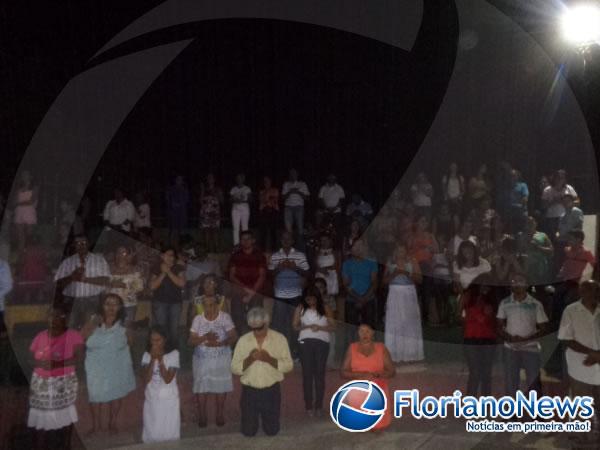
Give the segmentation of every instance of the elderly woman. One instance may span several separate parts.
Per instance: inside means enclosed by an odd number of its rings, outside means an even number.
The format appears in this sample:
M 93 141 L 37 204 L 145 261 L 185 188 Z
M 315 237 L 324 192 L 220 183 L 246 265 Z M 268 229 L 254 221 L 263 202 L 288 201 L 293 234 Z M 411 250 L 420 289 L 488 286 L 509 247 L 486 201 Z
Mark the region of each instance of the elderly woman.
M 33 449 L 45 449 L 49 447 L 49 433 L 53 432 L 55 439 L 59 440 L 58 447 L 69 450 L 73 425 L 78 419 L 77 411 L 75 405 L 78 389 L 78 382 L 76 374 L 76 365 L 82 359 L 83 351 L 83 339 L 79 332 L 67 328 L 67 308 L 62 305 L 56 305 L 51 309 L 48 319 L 48 329 L 37 334 L 30 347 L 34 369 L 31 380 L 30 387 L 28 426 L 34 429 L 33 438 Z
M 389 353 L 384 344 L 374 341 L 374 330 L 369 324 L 361 324 L 358 329 L 358 342 L 352 343 L 347 352 L 342 367 L 341 374 L 342 378 L 351 379 L 370 380 L 377 384 L 386 394 L 389 398 L 388 386 L 387 379 L 392 378 L 396 372 Z M 382 419 L 374 426 L 373 430 L 380 430 L 385 428 L 391 424 L 391 408 L 388 407 Z
M 124 314 L 125 318 L 124 323 L 128 325 L 132 324 L 135 320 L 138 301 L 138 297 L 144 289 L 144 282 L 141 271 L 133 263 L 133 257 L 131 249 L 125 246 L 121 246 L 116 249 L 114 264 L 110 268 L 111 275 L 110 279 L 109 292 L 117 295 L 122 299 L 124 306 Z
M 104 411 L 108 408 L 108 429 L 112 434 L 117 432 L 117 417 L 122 405 L 122 399 L 134 390 L 136 386 L 130 350 L 132 336 L 124 326 L 125 310 L 122 299 L 115 294 L 108 293 L 102 298 L 100 308 L 99 315 L 94 315 L 82 331 L 83 336 L 86 341 L 86 351 L 85 365 L 88 393 L 92 417 L 92 427 L 89 434 L 104 430 L 103 421 Z
M 216 425 L 220 427 L 225 424 L 224 415 L 224 405 L 227 392 L 233 391 L 231 371 L 231 346 L 237 339 L 235 327 L 229 314 L 222 312 L 213 288 L 212 294 L 206 294 L 202 296 L 203 312 L 194 318 L 190 331 L 189 344 L 195 347 L 193 359 L 193 391 L 197 396 L 199 415 L 199 427 L 206 427 L 207 423 L 206 407 L 209 394 L 214 394 L 216 411 Z M 207 277 L 204 284 L 215 284 L 214 278 Z
M 285 374 L 294 369 L 288 342 L 285 336 L 269 328 L 270 317 L 263 307 L 254 307 L 248 312 L 247 319 L 248 325 L 252 331 L 243 335 L 238 341 L 232 358 L 231 371 L 235 374 L 241 376 L 240 380 L 242 387 L 240 406 L 241 406 L 241 432 L 246 436 L 253 436 L 257 433 L 260 419 L 265 434 L 272 436 L 279 432 L 280 426 L 281 391 L 280 384 Z
M 219 281 L 216 275 L 212 274 L 207 274 L 204 278 L 199 289 L 199 295 L 194 296 L 189 306 L 188 315 L 190 321 L 198 315 L 202 315 L 204 312 L 204 303 L 207 296 L 214 300 L 220 310 L 228 312 L 228 302 L 226 297 L 219 292 Z

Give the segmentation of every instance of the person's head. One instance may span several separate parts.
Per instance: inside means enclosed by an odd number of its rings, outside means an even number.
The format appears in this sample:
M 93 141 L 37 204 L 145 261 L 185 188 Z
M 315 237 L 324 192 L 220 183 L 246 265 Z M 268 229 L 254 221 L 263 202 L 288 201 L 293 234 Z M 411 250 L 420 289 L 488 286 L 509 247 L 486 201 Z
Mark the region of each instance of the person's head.
M 110 321 L 113 323 L 120 321 L 123 323 L 125 319 L 125 315 L 124 304 L 122 299 L 118 294 L 109 293 L 101 297 L 98 313 L 100 314 L 104 323 Z
M 124 245 L 120 245 L 122 246 L 117 247 L 115 254 L 115 262 L 117 266 L 123 266 L 131 264 L 132 257 L 132 253 L 129 247 Z
M 559 169 L 561 170 L 557 170 L 553 178 L 553 185 L 556 187 L 561 188 L 566 184 L 567 180 L 567 174 L 565 170 Z
M 205 314 L 211 315 L 219 311 L 219 304 L 214 294 L 216 286 L 216 281 L 214 278 L 211 280 L 204 280 L 204 297 L 202 297 L 202 305 Z M 211 294 L 207 293 L 207 290 L 214 292 Z
M 214 186 L 216 182 L 216 179 L 213 173 L 209 173 L 206 177 L 206 182 L 208 185 L 209 186 Z
M 550 186 L 550 181 L 548 177 L 549 176 L 543 175 L 540 177 L 539 184 L 539 188 L 542 190 L 549 186 Z
M 579 293 L 583 302 L 593 305 L 597 305 L 600 300 L 600 285 L 597 281 L 593 280 L 586 280 L 581 283 L 579 287 Z
M 162 326 L 158 325 L 153 325 L 149 332 L 147 344 L 147 351 L 151 352 L 154 350 L 164 354 L 169 353 L 171 350 L 167 332 Z
M 164 246 L 161 250 L 161 254 L 160 256 L 163 263 L 170 267 L 174 265 L 177 259 L 177 254 L 176 249 L 172 246 Z
M 288 231 L 284 231 L 281 235 L 281 244 L 283 249 L 287 250 L 291 249 L 294 243 L 294 238 L 292 233 Z
M 354 258 L 362 259 L 366 257 L 367 253 L 367 249 L 366 242 L 361 239 L 360 239 L 356 241 L 355 241 L 352 246 L 351 253 Z
M 247 314 L 247 323 L 250 329 L 256 332 L 264 331 L 269 325 L 270 321 L 270 317 L 267 311 L 264 307 L 257 306 L 250 309 Z
M 356 194 L 352 194 L 352 203 L 354 203 L 356 205 L 360 205 L 360 204 L 362 201 L 362 197 L 358 194 L 354 193 Z
M 178 174 L 175 178 L 175 185 L 178 186 L 183 186 L 184 182 L 184 180 L 183 176 L 179 175 Z
M 515 238 L 511 236 L 507 236 L 502 240 L 501 244 L 500 249 L 501 254 L 505 256 L 514 255 L 518 254 L 517 253 L 517 243 Z
M 420 215 L 417 219 L 415 223 L 415 230 L 419 232 L 424 232 L 428 230 L 429 225 L 429 221 L 428 217 L 424 215 Z
M 298 180 L 298 173 L 296 169 L 292 168 L 289 172 L 289 180 L 293 182 Z
M 469 220 L 465 220 L 461 225 L 460 227 L 459 234 L 463 239 L 467 239 L 468 237 L 472 235 L 473 229 L 473 223 Z
M 204 261 L 208 256 L 208 252 L 206 246 L 201 243 L 196 243 L 193 248 L 195 257 L 198 261 Z
M 515 169 L 512 169 L 510 173 L 511 178 L 510 178 L 513 183 L 517 183 L 517 182 L 521 181 L 521 175 L 519 171 Z
M 263 187 L 266 189 L 270 189 L 272 186 L 272 179 L 268 176 L 264 176 L 263 179 Z
M 331 249 L 332 247 L 332 239 L 330 235 L 329 234 L 323 233 L 320 237 L 320 248 L 323 249 Z
M 63 334 L 67 329 L 69 308 L 63 303 L 56 303 L 50 307 L 48 311 L 48 327 L 49 333 L 53 336 L 57 336 Z
M 585 240 L 585 235 L 583 231 L 579 230 L 573 230 L 568 233 L 568 237 L 569 243 L 573 246 L 582 246 Z
M 358 330 L 358 339 L 361 344 L 371 344 L 373 341 L 375 333 L 371 325 L 364 323 L 359 325 Z
M 427 183 L 427 177 L 425 173 L 423 172 L 419 172 L 416 178 L 416 182 L 419 183 Z
M 241 173 L 240 173 L 236 175 L 235 180 L 235 181 L 238 186 L 243 186 L 245 182 L 245 174 Z
M 73 242 L 74 248 L 76 253 L 82 256 L 84 256 L 88 253 L 89 249 L 89 243 L 87 237 L 83 235 L 77 235 L 73 237 Z
M 449 166 L 449 174 L 452 175 L 456 175 L 458 171 L 458 166 L 456 162 L 451 162 Z
M 444 252 L 444 251 L 447 247 L 447 246 L 449 239 L 444 233 L 439 233 L 436 237 L 440 251 L 440 252 Z
M 532 216 L 528 216 L 527 221 L 526 227 L 526 231 L 530 234 L 534 234 L 537 230 L 537 226 L 538 226 L 536 219 Z
M 525 274 L 517 272 L 515 272 L 509 277 L 510 281 L 510 287 L 513 294 L 519 298 L 524 297 L 527 293 L 528 286 L 527 282 L 527 278 Z
M 245 230 L 247 231 L 242 231 L 240 235 L 240 246 L 242 250 L 248 252 L 253 250 L 255 243 L 255 239 L 253 233 L 249 230 Z
M 350 233 L 353 235 L 357 236 L 361 234 L 361 223 L 357 220 L 352 220 L 352 222 L 350 224 Z
M 573 208 L 574 204 L 574 200 L 575 200 L 573 196 L 569 194 L 564 194 L 562 197 L 562 202 L 565 209 L 569 211 L 570 210 Z
M 476 277 L 467 288 L 467 291 L 472 298 L 481 297 L 485 300 L 490 302 L 494 300 L 493 299 L 491 294 L 493 290 L 494 280 L 490 273 L 485 273 Z
M 327 177 L 327 184 L 329 184 L 331 186 L 335 185 L 336 181 L 336 176 L 333 174 L 329 174 Z
M 459 246 L 456 261 L 459 268 L 468 267 L 479 266 L 479 251 L 476 245 L 472 241 L 468 240 L 464 240 Z
M 479 177 L 482 177 L 486 175 L 487 173 L 487 166 L 485 163 L 480 165 L 477 174 L 478 172 Z
M 438 210 L 438 215 L 443 217 L 446 216 L 450 215 L 450 207 L 448 203 L 446 202 L 442 203 L 441 203 Z
M 316 278 L 313 283 L 316 288 L 320 291 L 322 297 L 325 297 L 327 294 L 327 286 L 326 281 L 322 278 Z
M 119 203 L 125 199 L 124 194 L 122 190 L 123 189 L 117 188 L 115 189 L 114 190 L 114 199 Z
M 213 274 L 209 274 L 204 277 L 202 284 L 202 294 L 205 296 L 215 296 L 218 290 L 219 283 L 218 282 L 218 278 Z
M 302 308 L 305 312 L 308 309 L 315 309 L 320 316 L 325 316 L 325 308 L 323 299 L 321 291 L 315 286 L 307 288 L 301 301 Z
M 398 243 L 395 248 L 393 254 L 394 261 L 405 261 L 408 255 L 408 250 L 406 244 L 402 243 Z

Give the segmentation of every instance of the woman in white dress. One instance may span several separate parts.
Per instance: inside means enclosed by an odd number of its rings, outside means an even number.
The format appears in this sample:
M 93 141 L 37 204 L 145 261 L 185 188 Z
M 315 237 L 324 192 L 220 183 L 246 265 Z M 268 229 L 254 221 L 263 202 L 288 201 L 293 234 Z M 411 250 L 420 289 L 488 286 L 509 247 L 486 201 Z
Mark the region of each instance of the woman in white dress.
M 327 287 L 327 294 L 333 298 L 339 294 L 339 274 L 341 265 L 339 255 L 333 248 L 333 243 L 331 238 L 328 234 L 323 234 L 320 239 L 320 244 L 319 249 L 315 258 L 315 263 L 312 267 L 316 267 L 315 278 L 321 278 L 325 280 Z
M 207 403 L 209 395 L 214 394 L 215 398 L 216 418 L 216 425 L 220 427 L 225 424 L 224 415 L 224 406 L 227 393 L 233 391 L 231 368 L 231 360 L 232 356 L 231 347 L 237 338 L 235 327 L 229 314 L 222 311 L 216 295 L 204 295 L 202 299 L 203 305 L 203 313 L 196 316 L 193 321 L 190 332 L 188 343 L 195 347 L 193 359 L 193 391 L 197 397 L 199 416 L 198 426 L 202 428 L 207 426 Z
M 424 359 L 421 317 L 415 283 L 419 283 L 422 278 L 418 262 L 409 256 L 405 244 L 399 244 L 394 251 L 393 261 L 386 268 L 383 282 L 389 285 L 388 295 L 386 304 L 385 327 L 385 344 L 389 351 L 392 359 L 395 363 L 420 361 Z
M 144 443 L 176 440 L 180 439 L 180 405 L 179 392 L 176 379 L 176 375 L 179 365 L 179 351 L 167 349 L 168 341 L 166 331 L 159 326 L 152 326 L 150 333 L 148 347 L 142 358 L 142 367 L 144 380 L 146 385 L 145 392 L 145 399 L 143 411 L 143 428 L 142 439 Z

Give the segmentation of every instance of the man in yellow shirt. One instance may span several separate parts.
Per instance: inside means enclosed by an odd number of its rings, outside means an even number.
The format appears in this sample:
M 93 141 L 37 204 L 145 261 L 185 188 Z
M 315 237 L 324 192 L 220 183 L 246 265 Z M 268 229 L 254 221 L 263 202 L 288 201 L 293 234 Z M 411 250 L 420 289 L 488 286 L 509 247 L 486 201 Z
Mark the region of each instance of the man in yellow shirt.
M 247 318 L 248 326 L 253 330 L 242 336 L 238 341 L 234 351 L 231 366 L 232 373 L 241 376 L 242 391 L 240 404 L 241 412 L 241 432 L 246 436 L 255 436 L 259 426 L 259 418 L 261 418 L 263 429 L 266 435 L 272 436 L 278 434 L 280 427 L 280 413 L 281 397 L 280 382 L 284 379 L 284 374 L 289 372 L 294 368 L 287 340 L 283 335 L 269 328 L 270 317 L 263 307 L 254 307 L 248 313 Z

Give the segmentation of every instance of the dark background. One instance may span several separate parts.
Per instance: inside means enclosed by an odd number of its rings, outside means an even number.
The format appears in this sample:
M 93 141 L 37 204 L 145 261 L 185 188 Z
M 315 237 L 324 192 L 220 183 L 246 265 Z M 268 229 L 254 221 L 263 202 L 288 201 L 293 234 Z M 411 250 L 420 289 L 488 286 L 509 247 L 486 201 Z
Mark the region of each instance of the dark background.
M 101 56 L 107 59 L 151 46 L 190 37 L 198 37 L 158 79 L 120 128 L 98 167 L 88 191 L 99 207 L 110 195 L 111 186 L 120 185 L 132 194 L 139 189 L 148 190 L 158 207 L 165 187 L 176 173 L 184 174 L 193 190 L 208 171 L 214 171 L 223 187 L 231 186 L 235 172 L 246 171 L 250 187 L 256 187 L 262 174 L 270 174 L 281 184 L 290 166 L 296 166 L 315 192 L 328 172 L 335 171 L 348 193 L 357 191 L 377 206 L 385 200 L 404 173 L 427 132 L 445 92 L 453 68 L 458 40 L 458 22 L 453 2 L 425 1 L 423 24 L 414 48 L 409 52 L 353 34 L 305 24 L 262 20 L 220 20 L 182 26 L 142 36 Z M 3 2 L 0 6 L 0 142 L 2 157 L 0 192 L 9 192 L 18 163 L 43 115 L 70 78 L 100 61 L 91 57 L 120 30 L 161 1 L 153 0 L 105 1 L 71 0 L 60 2 Z M 596 149 L 600 140 L 598 85 L 599 73 L 593 60 L 584 79 L 576 66 L 569 74 L 569 81 L 585 113 Z M 508 0 L 492 0 L 493 4 L 512 17 L 544 47 L 556 34 L 548 18 L 534 8 L 522 9 L 519 3 Z M 431 173 L 436 176 L 451 158 L 459 161 L 468 175 L 483 159 L 464 153 L 431 162 Z M 548 168 L 535 165 L 523 168 L 531 184 Z M 51 209 L 42 197 L 42 216 Z M 579 177 L 598 168 L 586 166 Z M 46 194 L 52 190 L 51 184 L 46 184 Z

